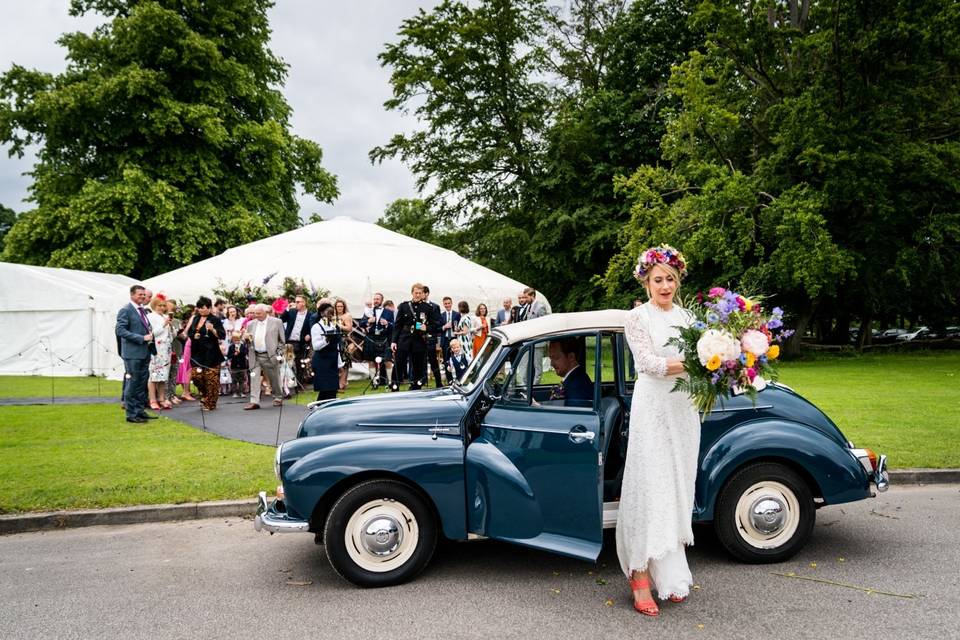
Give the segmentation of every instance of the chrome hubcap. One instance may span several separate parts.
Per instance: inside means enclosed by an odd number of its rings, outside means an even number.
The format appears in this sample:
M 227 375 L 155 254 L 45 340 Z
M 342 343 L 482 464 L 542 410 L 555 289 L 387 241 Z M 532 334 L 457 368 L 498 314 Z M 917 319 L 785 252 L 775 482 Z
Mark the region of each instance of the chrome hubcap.
M 362 524 L 361 542 L 366 551 L 375 556 L 382 558 L 388 557 L 398 549 L 403 539 L 403 533 L 399 522 L 392 517 L 383 514 L 379 514 Z
M 759 532 L 766 535 L 771 535 L 780 531 L 783 527 L 787 519 L 786 506 L 779 500 L 770 496 L 757 499 L 750 508 L 750 518 L 753 528 Z

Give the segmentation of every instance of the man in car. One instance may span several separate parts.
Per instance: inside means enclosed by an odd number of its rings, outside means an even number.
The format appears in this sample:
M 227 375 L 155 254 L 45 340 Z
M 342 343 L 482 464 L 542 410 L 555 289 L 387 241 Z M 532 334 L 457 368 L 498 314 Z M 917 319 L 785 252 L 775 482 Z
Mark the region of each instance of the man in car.
M 551 390 L 550 401 L 570 407 L 591 407 L 593 403 L 594 391 L 593 383 L 584 368 L 580 364 L 578 355 L 582 349 L 581 339 L 574 337 L 567 337 L 556 340 L 549 341 L 548 354 L 553 368 L 558 375 L 562 377 L 561 383 Z

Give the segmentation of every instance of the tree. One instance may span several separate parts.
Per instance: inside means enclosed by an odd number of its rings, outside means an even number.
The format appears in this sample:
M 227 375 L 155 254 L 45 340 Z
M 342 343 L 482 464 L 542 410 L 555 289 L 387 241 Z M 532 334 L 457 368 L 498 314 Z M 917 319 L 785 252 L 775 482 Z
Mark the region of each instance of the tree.
M 752 5 L 726 0 L 700 3 L 692 21 L 707 34 L 706 48 L 693 54 L 671 74 L 671 93 L 681 104 L 670 120 L 660 148 L 673 167 L 643 166 L 618 184 L 633 206 L 626 248 L 612 260 L 605 280 L 610 294 L 622 290 L 624 270 L 644 244 L 669 240 L 688 252 L 694 285 L 731 284 L 774 293 L 795 311 L 794 324 L 801 334 L 810 321 L 846 337 L 846 323 L 853 314 L 863 319 L 862 337 L 869 336 L 870 319 L 889 310 L 932 318 L 955 312 L 960 271 L 960 18 L 957 3 L 935 0 L 816 4 L 805 0 Z
M 430 211 L 429 207 L 425 201 L 420 199 L 397 199 L 388 205 L 383 216 L 375 223 L 380 226 L 415 239 L 442 247 L 461 247 L 463 233 L 448 221 L 437 221 L 436 215 Z
M 414 113 L 424 126 L 410 134 L 396 134 L 388 143 L 369 152 L 372 162 L 397 157 L 409 164 L 428 206 L 441 217 L 467 222 L 478 216 L 504 217 L 525 208 L 529 185 L 539 174 L 539 149 L 550 103 L 548 86 L 540 79 L 547 62 L 542 40 L 546 12 L 544 0 L 482 0 L 474 9 L 456 0 L 446 0 L 429 12 L 422 11 L 401 23 L 399 42 L 388 44 L 379 57 L 381 65 L 390 67 L 393 97 L 385 103 L 387 109 Z
M 143 278 L 221 252 L 227 248 L 299 226 L 296 186 L 328 203 L 338 195 L 335 178 L 321 166 L 322 152 L 317 144 L 289 134 L 289 108 L 280 92 L 287 67 L 269 51 L 268 0 L 209 0 L 201 3 L 176 0 L 72 0 L 71 15 L 97 10 L 112 19 L 91 34 L 69 33 L 57 41 L 67 49 L 69 68 L 57 77 L 15 65 L 0 78 L 0 141 L 10 144 L 10 153 L 21 155 L 28 145 L 41 144 L 30 193 L 36 208 L 23 214 L 8 234 L 4 258 L 28 263 L 117 272 Z
M 2 254 L 5 237 L 16 220 L 17 216 L 15 211 L 3 205 L 0 205 L 0 254 Z

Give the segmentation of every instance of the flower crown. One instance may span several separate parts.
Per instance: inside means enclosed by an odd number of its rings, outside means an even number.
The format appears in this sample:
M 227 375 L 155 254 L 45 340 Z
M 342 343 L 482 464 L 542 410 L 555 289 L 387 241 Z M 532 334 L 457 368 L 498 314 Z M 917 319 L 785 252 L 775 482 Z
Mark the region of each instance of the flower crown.
M 652 247 L 642 252 L 633 275 L 638 280 L 643 280 L 652 267 L 658 264 L 665 264 L 675 268 L 682 278 L 686 276 L 686 262 L 681 252 L 674 248 L 668 245 L 659 245 L 661 246 Z

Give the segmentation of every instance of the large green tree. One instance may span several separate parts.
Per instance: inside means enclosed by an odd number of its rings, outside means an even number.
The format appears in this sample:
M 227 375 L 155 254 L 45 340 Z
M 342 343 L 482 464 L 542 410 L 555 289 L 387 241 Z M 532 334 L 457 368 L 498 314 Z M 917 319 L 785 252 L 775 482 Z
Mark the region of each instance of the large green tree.
M 812 321 L 845 335 L 850 316 L 857 316 L 868 326 L 872 317 L 884 314 L 923 318 L 934 324 L 956 311 L 960 270 L 960 5 L 949 0 L 903 0 L 814 3 L 808 0 L 743 4 L 733 0 L 701 1 L 692 20 L 708 35 L 705 49 L 692 54 L 671 76 L 671 94 L 682 103 L 669 119 L 661 150 L 673 167 L 646 165 L 618 184 L 632 204 L 632 219 L 624 230 L 631 241 L 611 263 L 606 280 L 610 293 L 624 290 L 623 276 L 642 245 L 667 240 L 687 250 L 696 285 L 731 283 L 776 294 L 795 311 L 794 323 L 802 330 Z
M 0 205 L 0 253 L 2 253 L 5 241 L 5 237 L 16 220 L 17 216 L 15 211 L 3 205 Z
M 296 227 L 299 223 L 296 187 L 328 203 L 338 195 L 335 178 L 322 167 L 320 146 L 289 133 L 290 110 L 280 90 L 286 75 L 286 65 L 269 50 L 268 0 L 71 0 L 71 15 L 97 11 L 111 19 L 91 34 L 69 33 L 59 38 L 69 61 L 66 71 L 56 76 L 15 65 L 0 77 L 0 140 L 10 146 L 10 154 L 21 154 L 29 144 L 40 144 L 29 195 L 37 207 L 22 215 L 6 237 L 5 260 L 148 276 L 218 253 L 229 247 Z

